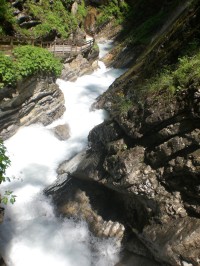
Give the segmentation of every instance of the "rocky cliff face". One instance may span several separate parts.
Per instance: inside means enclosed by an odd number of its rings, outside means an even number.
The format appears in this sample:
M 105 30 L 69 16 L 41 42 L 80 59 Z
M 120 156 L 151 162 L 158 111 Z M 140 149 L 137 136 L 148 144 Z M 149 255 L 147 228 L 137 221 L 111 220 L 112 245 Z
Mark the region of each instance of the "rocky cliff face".
M 33 123 L 41 123 L 47 125 L 51 123 L 58 118 L 63 114 L 65 109 L 64 104 L 64 97 L 59 87 L 55 83 L 52 78 L 41 78 L 35 76 L 22 81 L 18 83 L 16 89 L 8 89 L 6 88 L 1 90 L 0 99 L 0 137 L 4 140 L 8 138 L 14 134 L 19 127 L 29 125 Z
M 156 35 L 152 36 L 152 42 L 131 62 L 136 62 L 130 70 L 115 82 L 99 100 L 96 106 L 103 107 L 109 111 L 110 119 L 94 128 L 89 135 L 89 149 L 78 158 L 80 162 L 77 167 L 70 168 L 68 163 L 62 169 L 62 174 L 69 172 L 74 177 L 85 181 L 96 182 L 116 193 L 115 198 L 119 199 L 124 209 L 122 222 L 130 238 L 134 239 L 131 245 L 129 237 L 126 248 L 140 255 L 153 257 L 163 265 L 181 266 L 190 265 L 196 266 L 200 264 L 200 192 L 199 188 L 200 162 L 200 78 L 192 78 L 182 90 L 177 90 L 174 95 L 166 88 L 161 90 L 147 91 L 143 87 L 147 78 L 154 74 L 162 65 L 175 62 L 180 54 L 180 48 L 186 48 L 188 41 L 198 37 L 200 16 L 198 7 L 199 1 L 194 1 L 193 6 L 179 6 Z M 135 246 L 136 241 L 140 243 Z
M 125 205 L 127 212 L 126 220 L 136 235 L 159 261 L 163 261 L 172 265 L 181 265 L 184 260 L 198 265 L 199 261 L 200 236 L 199 203 L 199 154 L 200 132 L 198 127 L 200 111 L 200 91 L 196 87 L 181 93 L 176 98 L 168 99 L 165 92 L 156 95 L 148 96 L 142 106 L 136 97 L 133 108 L 124 116 L 116 117 L 109 121 L 98 126 L 90 132 L 89 139 L 91 147 L 73 174 L 76 177 L 95 180 L 120 193 Z M 128 194 L 128 199 L 124 196 Z

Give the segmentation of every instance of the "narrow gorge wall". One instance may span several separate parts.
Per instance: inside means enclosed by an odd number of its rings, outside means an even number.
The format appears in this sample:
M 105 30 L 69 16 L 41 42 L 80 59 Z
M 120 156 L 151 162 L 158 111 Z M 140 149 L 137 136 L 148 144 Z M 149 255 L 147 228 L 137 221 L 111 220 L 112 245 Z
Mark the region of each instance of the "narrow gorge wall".
M 63 114 L 65 109 L 64 104 L 64 97 L 61 91 L 58 86 L 52 78 L 35 76 L 34 77 L 28 78 L 18 83 L 16 89 L 10 89 L 6 88 L 1 90 L 0 93 L 0 137 L 4 140 L 10 137 L 17 131 L 19 127 L 29 125 L 35 123 L 41 123 L 47 125 L 51 123 L 58 118 Z
M 81 157 L 79 165 L 76 169 L 71 169 L 71 175 L 76 178 L 84 180 L 92 180 L 116 192 L 124 207 L 125 211 L 124 225 L 127 231 L 133 233 L 133 238 L 141 241 L 153 257 L 162 264 L 176 266 L 191 265 L 196 266 L 200 264 L 200 214 L 199 210 L 200 202 L 199 188 L 200 164 L 199 160 L 200 156 L 200 82 L 198 77 L 194 77 L 182 88 L 173 94 L 166 85 L 165 89 L 145 90 L 149 78 L 155 77 L 161 67 L 171 64 L 175 68 L 178 57 L 183 55 L 188 44 L 199 37 L 199 1 L 193 1 L 191 5 L 185 1 L 183 6 L 177 4 L 177 9 L 171 13 L 171 21 L 167 20 L 157 33 L 153 34 L 150 43 L 140 51 L 132 61 L 132 65 L 126 73 L 112 84 L 107 92 L 97 100 L 96 107 L 106 109 L 110 115 L 110 119 L 92 130 L 89 135 L 89 148 Z M 144 249 L 135 249 L 132 243 L 130 250 L 144 256 L 149 256 Z

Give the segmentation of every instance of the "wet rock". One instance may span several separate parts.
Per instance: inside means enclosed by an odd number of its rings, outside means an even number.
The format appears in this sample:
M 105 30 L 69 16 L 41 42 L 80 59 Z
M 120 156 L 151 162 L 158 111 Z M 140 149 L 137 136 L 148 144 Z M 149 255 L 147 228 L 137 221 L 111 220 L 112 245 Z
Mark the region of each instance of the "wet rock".
M 200 252 L 199 254 L 200 246 L 200 220 L 192 218 L 186 217 L 182 219 L 172 220 L 167 224 L 163 225 L 151 225 L 146 227 L 140 237 L 150 250 L 153 250 L 153 253 L 158 260 L 162 260 L 171 265 L 177 266 L 181 266 L 184 260 L 186 263 L 186 261 L 192 265 L 199 265 L 200 261 Z
M 61 91 L 51 78 L 47 79 L 36 77 L 31 77 L 33 78 L 28 78 L 20 83 L 19 82 L 16 90 L 9 99 L 5 98 L 1 100 L 0 117 L 0 136 L 2 139 L 6 139 L 13 135 L 17 130 L 20 126 L 26 126 L 35 123 L 41 123 L 47 125 L 51 123 L 58 118 L 63 114 L 65 110 L 64 103 L 64 97 Z
M 59 125 L 53 128 L 52 131 L 53 131 L 55 136 L 60 140 L 67 140 L 70 136 L 70 130 L 69 125 L 65 124 L 61 125 Z
M 118 263 L 115 266 L 147 266 L 160 266 L 162 265 L 158 263 L 152 259 L 148 259 L 142 256 L 137 256 L 139 255 L 134 254 L 131 252 L 124 252 L 122 255 L 122 257 Z
M 0 207 L 0 223 L 2 223 L 4 219 L 4 208 L 2 207 Z
M 70 201 L 60 207 L 60 212 L 65 215 L 69 217 L 73 217 L 77 219 L 81 219 L 86 221 L 88 224 L 91 231 L 94 235 L 99 237 L 102 238 L 108 238 L 110 237 L 115 238 L 119 246 L 121 243 L 122 239 L 124 235 L 124 231 L 125 229 L 123 225 L 117 222 L 114 222 L 110 220 L 108 221 L 104 221 L 102 217 L 97 214 L 91 207 L 89 199 L 84 191 L 78 190 L 75 195 L 73 200 Z
M 61 164 L 58 172 L 59 174 L 58 180 L 52 185 L 49 188 L 45 189 L 45 194 L 50 195 L 52 199 L 55 204 L 57 213 L 65 217 L 73 217 L 74 219 L 78 219 L 85 220 L 88 224 L 89 228 L 94 235 L 101 238 L 115 238 L 117 246 L 121 246 L 121 243 L 125 235 L 125 227 L 123 223 L 124 216 L 123 205 L 118 195 L 102 186 L 100 186 L 93 182 L 86 182 L 76 178 L 72 177 L 68 174 L 68 178 L 64 172 L 67 168 L 67 161 L 65 164 Z M 116 212 L 116 209 L 119 210 L 119 213 Z
M 89 63 L 89 61 L 80 54 L 70 63 L 68 63 L 64 64 L 64 68 L 62 71 L 61 78 L 68 81 L 74 81 L 79 77 L 85 74 L 89 74 L 93 72 L 96 68 L 96 66 Z
M 94 180 L 119 193 L 127 214 L 126 218 L 130 225 L 135 235 L 158 261 L 171 265 L 181 266 L 187 263 L 193 265 L 199 265 L 199 233 L 200 227 L 199 223 L 200 211 L 199 207 L 200 203 L 199 174 L 200 169 L 199 154 L 200 147 L 199 114 L 200 110 L 197 99 L 198 95 L 196 87 L 194 90 L 184 91 L 175 97 L 166 99 L 165 92 L 160 92 L 159 101 L 155 100 L 155 94 L 149 95 L 144 100 L 143 95 L 132 96 L 133 104 L 127 114 L 119 114 L 113 105 L 113 101 L 118 97 L 116 93 L 110 107 L 113 120 L 107 121 L 93 129 L 88 136 L 90 148 L 82 158 L 78 166 L 70 173 L 78 178 L 86 180 Z M 132 243 L 133 250 L 139 255 L 147 256 L 145 249 L 137 250 Z M 141 96 L 144 105 L 138 104 Z

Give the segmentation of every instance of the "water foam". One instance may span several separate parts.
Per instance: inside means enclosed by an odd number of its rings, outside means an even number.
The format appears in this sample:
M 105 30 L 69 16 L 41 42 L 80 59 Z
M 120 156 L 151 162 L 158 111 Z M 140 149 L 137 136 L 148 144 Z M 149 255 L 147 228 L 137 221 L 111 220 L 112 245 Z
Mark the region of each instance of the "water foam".
M 15 135 L 5 142 L 12 164 L 7 173 L 9 177 L 13 176 L 14 180 L 10 183 L 6 183 L 2 186 L 2 190 L 13 190 L 18 199 L 14 205 L 6 206 L 5 221 L 0 226 L 0 249 L 5 260 L 8 266 L 46 265 L 51 266 L 88 266 L 92 265 L 103 266 L 113 266 L 117 260 L 117 248 L 112 240 L 100 240 L 91 236 L 85 222 L 76 222 L 71 219 L 63 219 L 55 216 L 54 209 L 50 199 L 45 197 L 42 193 L 43 189 L 50 184 L 56 179 L 56 169 L 63 160 L 69 159 L 87 146 L 87 136 L 89 131 L 96 125 L 102 122 L 105 116 L 105 111 L 102 110 L 90 111 L 90 106 L 94 102 L 95 98 L 105 91 L 108 87 L 122 72 L 112 69 L 107 69 L 102 62 L 99 62 L 99 69 L 91 75 L 87 75 L 80 78 L 74 83 L 61 80 L 57 81 L 65 97 L 66 111 L 62 118 L 59 119 L 49 126 L 45 127 L 39 124 L 21 128 Z M 55 126 L 66 122 L 70 128 L 70 138 L 66 141 L 61 141 L 56 138 L 50 129 Z

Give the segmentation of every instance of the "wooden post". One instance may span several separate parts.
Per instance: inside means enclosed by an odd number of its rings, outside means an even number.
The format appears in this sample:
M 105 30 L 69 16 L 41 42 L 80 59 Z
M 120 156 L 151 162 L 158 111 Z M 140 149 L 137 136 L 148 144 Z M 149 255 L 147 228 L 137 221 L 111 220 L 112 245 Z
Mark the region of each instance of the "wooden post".
M 13 49 L 13 37 L 11 37 L 10 41 L 11 49 Z
M 63 42 L 63 56 L 64 54 L 64 40 Z
M 71 43 L 70 55 L 71 58 L 72 56 L 72 51 L 73 45 Z

